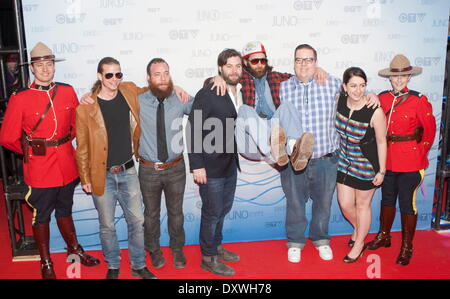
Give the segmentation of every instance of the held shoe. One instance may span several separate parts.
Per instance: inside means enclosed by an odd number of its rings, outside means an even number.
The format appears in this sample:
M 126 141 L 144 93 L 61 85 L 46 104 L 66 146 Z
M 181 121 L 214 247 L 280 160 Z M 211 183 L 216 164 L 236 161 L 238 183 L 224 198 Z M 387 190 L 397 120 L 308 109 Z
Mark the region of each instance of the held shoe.
M 274 126 L 271 131 L 270 143 L 271 153 L 271 154 L 275 161 L 279 166 L 283 166 L 289 163 L 289 158 L 286 152 L 286 135 L 283 129 L 279 126 Z
M 292 263 L 299 263 L 301 259 L 301 250 L 300 248 L 292 247 L 288 249 L 288 261 Z
M 304 169 L 307 165 L 310 158 L 313 152 L 314 142 L 314 138 L 312 134 L 308 132 L 306 132 L 297 140 L 294 146 L 291 157 L 290 156 L 292 166 L 295 171 L 300 171 Z

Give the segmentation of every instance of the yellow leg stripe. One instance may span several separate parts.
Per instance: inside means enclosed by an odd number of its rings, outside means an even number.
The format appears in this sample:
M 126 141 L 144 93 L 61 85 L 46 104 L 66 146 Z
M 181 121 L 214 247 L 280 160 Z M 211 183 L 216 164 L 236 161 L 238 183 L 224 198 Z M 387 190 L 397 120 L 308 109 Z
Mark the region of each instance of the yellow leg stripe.
M 415 190 L 413 194 L 412 203 L 414 214 L 416 215 L 418 214 L 417 205 L 417 191 L 420 187 L 424 179 L 424 176 L 425 170 L 423 169 L 418 171 L 421 177 L 421 180 L 418 186 Z
M 29 201 L 29 197 L 31 196 L 32 190 L 31 186 L 29 186 L 29 190 L 25 197 L 25 200 L 29 206 L 33 209 L 33 212 L 32 225 L 34 225 L 37 213 L 37 210 L 33 207 Z

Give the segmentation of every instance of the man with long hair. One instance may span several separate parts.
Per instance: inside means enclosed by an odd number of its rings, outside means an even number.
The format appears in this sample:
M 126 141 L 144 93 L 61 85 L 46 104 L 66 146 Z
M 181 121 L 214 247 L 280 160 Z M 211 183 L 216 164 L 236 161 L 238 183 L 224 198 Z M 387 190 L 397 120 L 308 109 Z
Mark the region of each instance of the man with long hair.
M 92 193 L 94 203 L 99 215 L 101 244 L 103 253 L 108 264 L 107 279 L 118 279 L 120 269 L 120 249 L 115 227 L 115 209 L 118 201 L 122 208 L 128 228 L 128 249 L 133 276 L 149 279 L 157 278 L 146 268 L 146 259 L 144 247 L 144 218 L 142 210 L 142 200 L 137 173 L 133 158 L 133 138 L 139 134 L 138 93 L 143 91 L 131 82 L 122 82 L 123 76 L 119 62 L 111 57 L 105 57 L 98 63 L 97 76 L 98 80 L 94 85 L 92 92 L 93 104 L 77 106 L 77 149 L 76 156 L 83 190 L 88 193 Z

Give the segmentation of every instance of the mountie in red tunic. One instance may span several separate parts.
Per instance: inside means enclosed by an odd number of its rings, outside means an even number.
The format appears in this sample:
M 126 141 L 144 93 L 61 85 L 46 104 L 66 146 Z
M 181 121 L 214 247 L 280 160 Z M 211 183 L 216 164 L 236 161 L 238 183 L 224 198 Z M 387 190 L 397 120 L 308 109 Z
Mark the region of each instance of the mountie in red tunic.
M 12 95 L 9 101 L 0 133 L 0 143 L 4 146 L 15 152 L 23 154 L 20 139 L 23 131 L 29 135 L 48 105 L 55 88 L 53 83 L 48 90 L 40 89 L 34 82 L 30 87 L 19 91 Z M 24 163 L 23 168 L 25 183 L 33 188 L 46 188 L 63 186 L 75 180 L 78 176 L 74 149 L 71 142 L 67 142 L 61 145 L 47 148 L 46 156 L 35 156 L 29 147 L 28 163 Z M 76 117 L 75 110 L 78 104 L 78 99 L 72 86 L 57 82 L 57 91 L 53 103 L 45 117 L 37 129 L 30 137 L 35 138 L 45 138 L 49 141 L 65 137 L 71 133 L 71 141 L 75 136 L 75 123 Z
M 411 172 L 425 169 L 428 165 L 428 160 L 427 155 L 433 143 L 436 131 L 436 122 L 432 110 L 432 106 L 426 97 L 418 92 L 405 88 L 396 96 L 393 91 L 386 91 L 379 94 L 379 98 L 381 103 L 382 108 L 386 114 L 388 129 L 388 141 L 386 169 L 396 172 Z M 398 136 L 413 135 L 418 127 L 423 127 L 423 135 L 419 144 L 416 140 L 400 141 L 389 141 L 389 136 L 394 135 Z M 391 115 L 389 113 L 390 109 L 408 92 L 407 99 L 394 108 Z

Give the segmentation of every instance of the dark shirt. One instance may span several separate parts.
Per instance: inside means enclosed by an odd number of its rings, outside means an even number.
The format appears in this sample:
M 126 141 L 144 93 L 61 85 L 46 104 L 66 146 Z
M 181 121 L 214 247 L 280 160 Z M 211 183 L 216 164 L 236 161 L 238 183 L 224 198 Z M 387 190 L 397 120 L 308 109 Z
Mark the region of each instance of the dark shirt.
M 117 95 L 113 100 L 104 100 L 98 97 L 98 101 L 104 120 L 108 138 L 108 156 L 107 167 L 124 164 L 132 158 L 132 146 L 130 126 L 130 109 L 125 99 L 119 91 Z
M 234 134 L 234 126 L 237 114 L 234 104 L 228 94 L 224 96 L 217 96 L 215 90 L 211 91 L 211 86 L 207 86 L 200 90 L 195 97 L 191 112 L 189 116 L 186 135 L 187 147 L 189 154 L 190 170 L 206 168 L 207 177 L 216 178 L 223 178 L 231 176 L 234 172 L 236 167 L 239 167 L 238 162 L 237 149 Z

